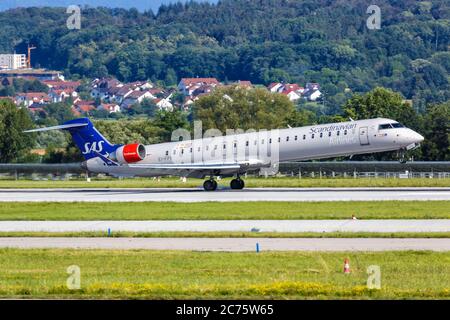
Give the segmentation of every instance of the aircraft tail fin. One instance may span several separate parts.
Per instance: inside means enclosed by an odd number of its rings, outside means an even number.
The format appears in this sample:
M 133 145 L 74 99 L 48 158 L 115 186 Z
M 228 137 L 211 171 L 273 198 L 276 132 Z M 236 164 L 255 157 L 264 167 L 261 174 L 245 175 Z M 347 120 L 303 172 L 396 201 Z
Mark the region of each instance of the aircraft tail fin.
M 88 118 L 81 118 L 68 121 L 61 125 L 51 127 L 27 130 L 23 132 L 37 132 L 53 130 L 64 130 L 69 132 L 86 160 L 96 157 L 100 154 L 106 156 L 115 151 L 120 145 L 113 145 L 97 130 Z

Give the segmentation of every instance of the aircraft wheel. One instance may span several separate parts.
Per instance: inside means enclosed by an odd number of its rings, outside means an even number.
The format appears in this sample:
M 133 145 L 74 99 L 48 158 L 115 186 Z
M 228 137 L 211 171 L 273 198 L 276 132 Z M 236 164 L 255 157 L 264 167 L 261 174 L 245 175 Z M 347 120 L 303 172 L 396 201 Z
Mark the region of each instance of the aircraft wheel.
M 230 185 L 231 189 L 243 189 L 245 185 L 244 181 L 240 179 L 233 179 L 232 181 L 231 179 Z
M 203 185 L 205 191 L 213 191 L 217 189 L 217 182 L 214 180 L 206 180 Z

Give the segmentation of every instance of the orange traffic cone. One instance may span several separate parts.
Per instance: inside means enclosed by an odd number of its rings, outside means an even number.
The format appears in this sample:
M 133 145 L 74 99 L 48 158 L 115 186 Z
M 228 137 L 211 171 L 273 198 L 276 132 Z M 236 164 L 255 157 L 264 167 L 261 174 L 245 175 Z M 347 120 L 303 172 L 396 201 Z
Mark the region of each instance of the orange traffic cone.
M 350 268 L 349 259 L 346 258 L 344 261 L 344 273 L 346 274 L 350 274 L 351 270 L 350 272 Z

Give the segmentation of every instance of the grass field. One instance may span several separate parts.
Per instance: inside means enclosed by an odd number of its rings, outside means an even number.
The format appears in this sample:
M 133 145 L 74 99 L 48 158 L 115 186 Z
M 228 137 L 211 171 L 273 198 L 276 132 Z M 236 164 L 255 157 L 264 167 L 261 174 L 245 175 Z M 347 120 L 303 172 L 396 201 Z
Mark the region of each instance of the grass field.
M 420 252 L 344 253 L 265 252 L 257 253 L 228 253 L 130 250 L 126 251 L 42 249 L 27 250 L 10 249 L 0 249 L 0 298 L 7 298 L 126 298 L 180 299 L 185 298 L 284 298 L 291 299 L 314 298 L 323 299 L 332 298 L 393 299 L 416 298 L 450 298 L 450 253 Z M 80 266 L 81 273 L 81 290 L 69 290 L 65 284 L 69 276 L 65 271 L 72 265 Z M 366 270 L 371 265 L 378 265 L 381 269 L 381 290 L 367 289 L 366 284 L 368 276 Z M 351 274 L 343 274 L 343 262 L 346 257 L 350 259 Z
M 380 178 L 360 178 L 356 179 L 350 178 L 306 178 L 284 177 L 258 178 L 244 178 L 247 187 L 348 187 L 450 187 L 450 179 L 436 179 L 416 178 L 412 179 Z M 202 187 L 203 180 L 197 179 L 188 179 L 186 183 L 181 182 L 178 178 L 163 178 L 159 181 L 151 179 L 146 179 L 137 178 L 133 179 L 94 179 L 90 182 L 83 180 L 51 181 L 13 180 L 0 180 L 0 188 L 161 188 L 176 187 L 185 188 Z M 219 189 L 221 186 L 228 188 L 230 179 L 224 179 L 219 182 Z
M 115 231 L 108 235 L 106 230 L 105 232 L 0 232 L 0 237 L 106 237 L 125 238 L 129 237 L 144 238 L 206 238 L 297 238 L 450 238 L 450 232 L 398 232 L 394 233 L 356 232 L 331 232 L 327 233 L 309 232 L 183 232 L 131 232 Z
M 188 203 L 153 202 L 141 203 L 57 203 L 53 202 L 43 203 L 26 203 L 6 202 L 0 203 L 0 220 L 230 220 L 234 219 L 238 220 L 247 219 L 253 220 L 262 219 L 349 219 L 353 214 L 360 219 L 450 219 L 450 201 L 373 201 L 365 202 L 232 202 L 220 203 L 216 202 Z

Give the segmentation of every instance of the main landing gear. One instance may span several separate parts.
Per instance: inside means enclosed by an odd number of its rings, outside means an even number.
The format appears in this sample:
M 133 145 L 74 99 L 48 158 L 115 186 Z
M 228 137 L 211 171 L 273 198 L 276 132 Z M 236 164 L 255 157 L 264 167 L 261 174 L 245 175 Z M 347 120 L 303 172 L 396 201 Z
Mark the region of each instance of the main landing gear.
M 204 182 L 203 186 L 205 191 L 214 191 L 216 190 L 218 185 L 216 181 L 215 181 L 213 177 L 212 177 L 208 180 L 204 181 Z M 231 189 L 239 190 L 243 189 L 245 185 L 244 180 L 240 179 L 240 177 L 236 177 L 238 178 L 231 180 L 230 185 Z
M 231 180 L 230 185 L 231 189 L 239 189 L 239 190 L 244 188 L 245 184 L 243 179 L 242 181 L 239 177 L 236 179 Z
M 212 178 L 210 179 L 205 181 L 203 185 L 205 191 L 215 191 L 217 188 L 217 182 Z

